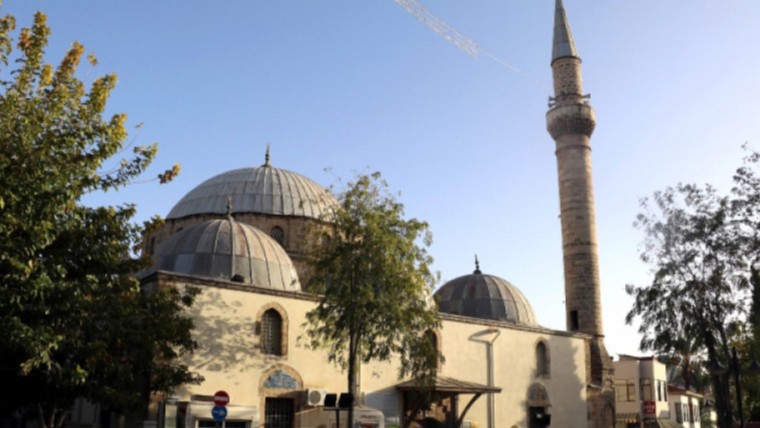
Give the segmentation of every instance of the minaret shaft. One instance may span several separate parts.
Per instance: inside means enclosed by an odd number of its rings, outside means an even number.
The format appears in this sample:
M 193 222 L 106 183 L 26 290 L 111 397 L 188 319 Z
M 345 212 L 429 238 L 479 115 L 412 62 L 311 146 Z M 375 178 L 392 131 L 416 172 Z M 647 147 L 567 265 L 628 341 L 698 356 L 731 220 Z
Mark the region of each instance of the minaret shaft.
M 590 139 L 596 124 L 595 113 L 583 92 L 581 65 L 567 19 L 562 0 L 556 0 L 552 58 L 551 62 L 554 85 L 554 96 L 550 98 L 550 108 L 547 114 L 547 129 L 555 142 L 558 176 L 565 285 L 566 317 L 568 330 L 589 334 L 587 368 L 588 384 L 587 391 L 589 427 L 594 428 L 614 426 L 615 416 L 615 401 L 612 365 L 604 343 L 594 200 Z
M 564 8 L 561 0 L 556 0 L 552 60 L 554 95 L 550 100 L 550 108 L 547 114 L 547 129 L 555 141 L 559 189 L 565 285 L 566 321 L 568 330 L 592 335 L 590 346 L 590 381 L 597 385 L 603 385 L 610 374 L 611 365 L 604 343 L 594 198 L 590 139 L 596 124 L 595 113 L 583 92 L 581 60 L 577 53 Z
M 603 336 L 597 244 L 590 141 L 596 122 L 594 110 L 585 101 L 582 94 L 582 81 L 580 71 L 580 59 L 575 57 L 564 57 L 554 60 L 552 64 L 555 90 L 554 104 L 547 114 L 547 128 L 555 141 L 557 162 L 563 249 L 567 324 L 568 330 Z

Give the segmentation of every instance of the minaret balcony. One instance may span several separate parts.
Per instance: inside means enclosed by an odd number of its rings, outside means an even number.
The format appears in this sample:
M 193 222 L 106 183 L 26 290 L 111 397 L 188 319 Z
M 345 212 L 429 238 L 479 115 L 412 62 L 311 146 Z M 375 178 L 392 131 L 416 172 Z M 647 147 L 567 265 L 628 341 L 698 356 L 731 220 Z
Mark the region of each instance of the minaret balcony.
M 570 134 L 582 134 L 590 137 L 595 127 L 596 121 L 594 109 L 590 105 L 583 103 L 574 103 L 572 104 L 558 104 L 553 107 L 546 113 L 547 123 L 547 129 L 554 140 L 557 140 L 560 136 Z

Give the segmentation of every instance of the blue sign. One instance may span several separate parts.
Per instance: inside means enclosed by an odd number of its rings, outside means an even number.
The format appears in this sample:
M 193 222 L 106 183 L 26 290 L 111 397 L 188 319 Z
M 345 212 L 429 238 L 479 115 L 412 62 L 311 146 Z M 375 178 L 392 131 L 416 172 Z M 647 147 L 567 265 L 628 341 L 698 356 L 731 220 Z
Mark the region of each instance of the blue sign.
M 277 370 L 269 376 L 265 382 L 264 387 L 267 388 L 294 389 L 298 389 L 298 383 L 292 376 L 285 372 L 281 370 Z
M 212 409 L 211 413 L 214 420 L 218 421 L 222 421 L 226 419 L 227 413 L 227 409 L 225 406 L 221 406 L 215 405 Z

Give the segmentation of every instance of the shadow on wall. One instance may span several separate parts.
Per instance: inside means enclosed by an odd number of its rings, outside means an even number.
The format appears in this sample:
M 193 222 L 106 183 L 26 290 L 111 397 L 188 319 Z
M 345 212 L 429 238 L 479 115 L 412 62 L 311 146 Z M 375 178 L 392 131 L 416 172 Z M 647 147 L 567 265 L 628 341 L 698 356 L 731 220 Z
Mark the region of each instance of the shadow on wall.
M 230 372 L 234 371 L 243 372 L 254 369 L 261 369 L 269 364 L 268 358 L 256 358 L 258 341 L 255 335 L 255 320 L 249 309 L 244 307 L 239 301 L 233 301 L 223 298 L 222 293 L 212 288 L 203 287 L 194 304 L 189 311 L 195 325 L 194 337 L 199 342 L 199 348 L 192 354 L 189 364 L 196 370 L 203 370 L 215 372 Z

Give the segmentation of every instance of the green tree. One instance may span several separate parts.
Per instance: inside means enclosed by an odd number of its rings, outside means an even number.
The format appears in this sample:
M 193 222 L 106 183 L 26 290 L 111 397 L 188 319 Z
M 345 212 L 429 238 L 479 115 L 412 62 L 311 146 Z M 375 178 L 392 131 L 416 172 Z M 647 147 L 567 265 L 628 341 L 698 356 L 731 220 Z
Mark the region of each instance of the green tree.
M 199 379 L 178 361 L 178 356 L 197 347 L 189 333 L 193 323 L 181 313 L 192 301 L 196 291 L 142 290 L 133 274 L 146 266 L 147 261 L 134 255 L 142 230 L 130 222 L 136 210 L 133 205 L 94 208 L 81 205 L 81 198 L 88 193 L 115 189 L 129 184 L 152 162 L 157 146 L 134 147 L 133 153 L 106 172 L 104 164 L 122 151 L 127 137 L 124 113 L 104 118 L 107 99 L 116 82 L 115 74 L 96 78 L 87 89 L 75 75 L 85 48 L 75 42 L 56 68 L 43 60 L 50 31 L 44 14 L 36 13 L 32 27 L 21 29 L 14 44 L 15 18 L 9 15 L 0 18 L 0 229 L 0 379 L 4 387 L 0 393 L 0 418 L 21 414 L 23 418 L 37 417 L 43 428 L 60 427 L 76 397 L 89 398 L 117 411 L 141 413 L 151 393 L 168 391 L 182 383 Z M 177 171 L 177 166 L 158 177 L 163 182 L 168 181 Z
M 430 270 L 432 259 L 425 249 L 432 242 L 427 223 L 414 219 L 404 219 L 403 205 L 397 202 L 378 173 L 357 177 L 339 197 L 340 206 L 330 219 L 332 239 L 321 239 L 313 261 L 310 282 L 311 290 L 320 295 L 320 300 L 314 309 L 308 312 L 306 330 L 312 348 L 327 347 L 329 360 L 340 364 L 347 372 L 347 390 L 356 396 L 356 373 L 359 363 L 398 357 L 400 362 L 399 377 L 411 376 L 424 384 L 433 378 L 440 355 L 424 334 L 439 327 L 440 323 L 431 294 L 436 277 Z M 349 422 L 354 413 L 349 409 Z
M 760 177 L 758 173 L 758 166 L 760 162 L 760 154 L 752 150 L 744 159 L 744 163 L 736 170 L 734 177 L 735 186 L 732 190 L 732 205 L 741 231 L 743 251 L 751 261 L 751 265 L 749 281 L 751 286 L 751 301 L 743 341 L 736 346 L 749 360 L 756 362 L 760 355 Z M 745 413 L 748 420 L 760 420 L 760 375 L 746 370 L 746 365 L 742 381 Z M 748 148 L 745 143 L 744 150 Z
M 650 284 L 643 286 L 626 285 L 626 291 L 635 298 L 633 306 L 625 319 L 629 324 L 636 318 L 640 319 L 641 349 L 664 354 L 680 353 L 685 338 L 694 338 L 694 344 L 702 346 L 707 355 L 708 367 L 728 366 L 730 351 L 743 324 L 747 308 L 748 278 L 752 260 L 743 251 L 741 232 L 729 197 L 720 195 L 712 188 L 681 184 L 657 193 L 641 202 L 645 212 L 638 215 L 636 225 L 646 233 L 641 258 L 652 266 L 653 277 Z M 720 427 L 731 425 L 730 372 L 712 378 Z

